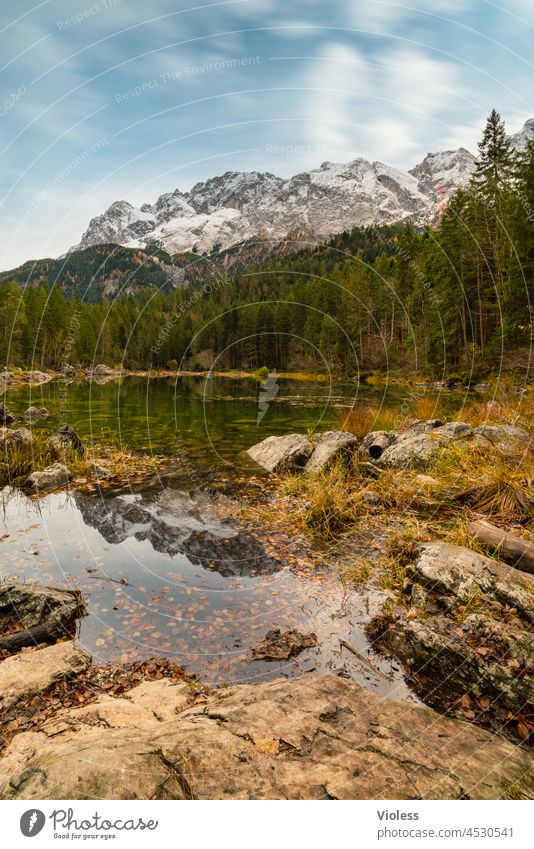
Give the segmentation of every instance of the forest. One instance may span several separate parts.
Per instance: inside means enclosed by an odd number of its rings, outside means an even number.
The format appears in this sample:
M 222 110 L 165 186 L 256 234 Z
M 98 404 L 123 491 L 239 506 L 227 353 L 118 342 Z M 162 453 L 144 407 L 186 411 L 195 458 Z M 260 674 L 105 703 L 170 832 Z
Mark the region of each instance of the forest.
M 21 279 L 3 279 L 0 285 L 1 360 L 7 366 L 59 369 L 66 363 L 83 365 L 101 361 L 131 369 L 180 367 L 226 369 L 329 370 L 354 375 L 360 371 L 394 369 L 424 373 L 491 372 L 516 352 L 528 357 L 532 336 L 532 299 L 534 271 L 534 141 L 521 152 L 512 151 L 500 115 L 493 110 L 480 141 L 476 168 L 468 186 L 455 194 L 434 227 L 421 228 L 409 223 L 354 229 L 331 238 L 327 243 L 264 259 L 240 273 L 223 277 L 204 275 L 186 287 L 169 289 L 158 270 L 154 278 L 145 273 L 141 290 L 88 302 L 60 279 L 21 286 Z

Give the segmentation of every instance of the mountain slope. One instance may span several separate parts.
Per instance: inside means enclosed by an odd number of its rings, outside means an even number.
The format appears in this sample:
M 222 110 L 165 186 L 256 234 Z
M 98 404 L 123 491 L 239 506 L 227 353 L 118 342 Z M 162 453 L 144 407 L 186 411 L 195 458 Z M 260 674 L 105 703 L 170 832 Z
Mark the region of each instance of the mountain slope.
M 360 158 L 345 164 L 324 162 L 319 168 L 284 179 L 268 172 L 230 172 L 197 184 L 188 192 L 175 191 L 160 196 L 154 204 L 144 204 L 138 208 L 125 201 L 114 202 L 103 215 L 92 219 L 80 242 L 72 251 L 111 241 L 130 247 L 142 247 L 155 242 L 173 254 L 186 251 L 211 252 L 215 246 L 225 248 L 251 238 L 283 240 L 291 231 L 304 229 L 314 238 L 320 239 L 352 227 L 392 223 L 409 219 L 421 224 L 432 221 L 437 211 L 456 189 L 466 183 L 476 160 L 466 149 L 430 154 L 409 173 L 378 162 L 372 163 Z
M 115 244 L 99 244 L 70 254 L 63 258 L 29 261 L 16 269 L 0 273 L 0 281 L 9 280 L 18 283 L 21 287 L 44 285 L 50 288 L 57 284 L 67 296 L 74 295 L 88 302 L 97 302 L 103 297 L 113 297 L 120 292 L 125 294 L 138 292 L 152 285 L 165 292 L 183 286 L 185 275 L 183 269 L 175 267 L 164 261 L 165 256 L 152 256 L 145 250 L 124 248 Z

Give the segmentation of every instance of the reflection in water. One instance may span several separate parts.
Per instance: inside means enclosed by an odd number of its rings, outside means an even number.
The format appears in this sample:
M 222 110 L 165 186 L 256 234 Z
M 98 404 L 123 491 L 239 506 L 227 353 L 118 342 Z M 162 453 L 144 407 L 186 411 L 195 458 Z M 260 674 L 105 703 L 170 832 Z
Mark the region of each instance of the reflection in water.
M 105 499 L 76 493 L 74 499 L 86 525 L 97 529 L 107 542 L 118 544 L 131 537 L 139 541 L 148 540 L 155 551 L 170 555 L 185 554 L 191 563 L 215 570 L 225 576 L 249 576 L 271 573 L 282 568 L 282 564 L 264 551 L 262 543 L 242 529 L 219 517 L 215 508 L 216 502 L 203 492 L 193 495 L 180 491 L 166 489 L 155 497 L 139 494 L 127 494 Z

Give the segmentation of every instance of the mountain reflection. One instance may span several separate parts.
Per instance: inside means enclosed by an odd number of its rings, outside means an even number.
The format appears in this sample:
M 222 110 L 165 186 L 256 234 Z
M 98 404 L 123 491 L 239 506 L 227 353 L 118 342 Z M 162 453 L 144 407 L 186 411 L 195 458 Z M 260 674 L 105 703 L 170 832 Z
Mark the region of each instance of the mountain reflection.
M 191 494 L 166 488 L 156 496 L 130 493 L 107 498 L 75 493 L 73 497 L 85 524 L 98 530 L 106 542 L 117 545 L 129 538 L 149 542 L 155 551 L 173 556 L 180 554 L 185 555 L 192 564 L 216 571 L 226 577 L 251 577 L 273 573 L 281 569 L 284 565 L 265 551 L 261 542 L 244 529 L 217 515 L 212 498 L 204 493 Z

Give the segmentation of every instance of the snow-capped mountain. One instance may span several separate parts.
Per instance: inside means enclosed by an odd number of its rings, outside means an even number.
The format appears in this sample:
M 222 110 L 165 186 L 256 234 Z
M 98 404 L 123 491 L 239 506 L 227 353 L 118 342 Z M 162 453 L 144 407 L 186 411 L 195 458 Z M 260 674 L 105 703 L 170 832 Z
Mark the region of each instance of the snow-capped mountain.
M 143 247 L 148 243 L 157 242 L 171 253 L 211 251 L 215 246 L 223 248 L 254 238 L 281 240 L 296 229 L 320 239 L 354 226 L 391 223 L 409 219 L 419 223 L 433 222 L 454 191 L 467 183 L 474 167 L 475 156 L 463 147 L 456 150 L 429 154 L 409 172 L 360 158 L 343 165 L 325 161 L 319 168 L 285 179 L 266 172 L 229 172 L 196 184 L 189 192 L 175 191 L 161 195 L 154 204 L 143 204 L 139 209 L 124 201 L 114 202 L 103 215 L 92 219 L 79 244 L 70 250 L 77 250 L 98 244 L 114 242 L 127 247 Z M 534 138 L 534 118 L 510 139 L 515 150 L 523 148 L 528 138 Z

